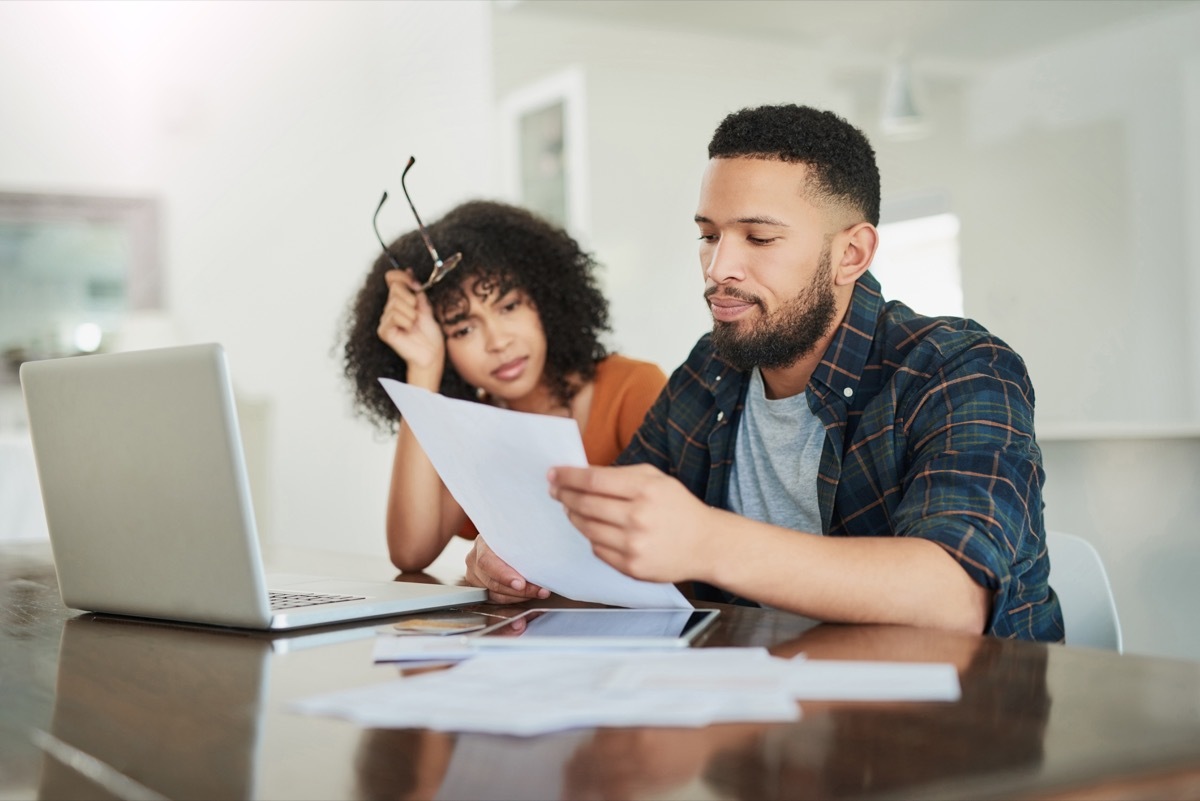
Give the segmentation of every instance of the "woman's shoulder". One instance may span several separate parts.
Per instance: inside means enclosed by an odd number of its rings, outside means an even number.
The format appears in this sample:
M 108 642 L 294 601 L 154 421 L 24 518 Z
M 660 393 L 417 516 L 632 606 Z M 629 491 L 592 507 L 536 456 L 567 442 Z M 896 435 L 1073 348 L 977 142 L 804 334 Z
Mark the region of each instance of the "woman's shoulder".
M 607 356 L 596 364 L 596 383 L 613 381 L 617 383 L 625 383 L 631 381 L 656 381 L 664 386 L 667 378 L 663 370 L 655 363 L 631 358 L 623 355 L 614 353 Z
M 598 362 L 593 385 L 593 394 L 584 442 L 591 464 L 611 464 L 629 443 L 655 401 L 666 384 L 667 378 L 663 371 L 654 363 L 613 354 Z

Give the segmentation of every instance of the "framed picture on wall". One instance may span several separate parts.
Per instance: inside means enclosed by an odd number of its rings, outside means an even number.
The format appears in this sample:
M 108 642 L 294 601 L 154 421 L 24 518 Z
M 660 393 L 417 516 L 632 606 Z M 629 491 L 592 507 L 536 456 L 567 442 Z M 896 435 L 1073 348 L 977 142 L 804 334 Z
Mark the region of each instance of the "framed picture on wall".
M 158 248 L 158 203 L 150 198 L 0 192 L 0 353 L 10 366 L 27 359 L 101 351 L 130 314 L 163 308 L 163 290 Z
M 587 238 L 588 224 L 585 125 L 585 84 L 582 70 L 575 68 L 553 75 L 515 91 L 503 98 L 499 106 L 505 195 L 511 202 L 529 209 L 567 230 L 578 239 Z

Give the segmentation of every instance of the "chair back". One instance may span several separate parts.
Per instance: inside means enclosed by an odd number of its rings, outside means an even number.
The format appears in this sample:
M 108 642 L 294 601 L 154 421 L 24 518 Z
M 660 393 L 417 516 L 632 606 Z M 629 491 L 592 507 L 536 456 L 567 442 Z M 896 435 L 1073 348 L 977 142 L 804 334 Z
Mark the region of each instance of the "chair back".
M 1047 531 L 1047 544 L 1050 560 L 1049 584 L 1058 596 L 1063 614 L 1066 645 L 1114 650 L 1120 653 L 1123 649 L 1122 635 L 1116 606 L 1108 576 L 1099 554 L 1088 541 L 1079 536 L 1062 532 Z

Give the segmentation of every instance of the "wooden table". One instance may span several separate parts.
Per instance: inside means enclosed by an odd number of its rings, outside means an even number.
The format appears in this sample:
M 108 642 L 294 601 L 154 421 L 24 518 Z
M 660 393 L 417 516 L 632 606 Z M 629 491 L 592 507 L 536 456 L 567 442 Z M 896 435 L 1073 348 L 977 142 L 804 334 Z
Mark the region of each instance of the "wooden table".
M 446 734 L 421 730 L 366 730 L 339 720 L 302 716 L 288 710 L 289 701 L 319 693 L 387 681 L 398 675 L 395 666 L 372 664 L 372 625 L 322 628 L 284 637 L 138 622 L 77 613 L 62 607 L 47 546 L 8 544 L 0 550 L 0 798 L 262 798 L 266 799 L 435 798 L 440 791 L 452 798 L 683 799 L 928 798 L 1200 798 L 1200 664 L 893 627 L 824 625 L 772 610 L 727 607 L 704 645 L 763 645 L 782 655 L 805 653 L 811 658 L 947 661 L 959 666 L 963 695 L 958 703 L 801 703 L 802 719 L 788 724 L 722 724 L 699 729 L 636 728 L 579 730 L 533 738 Z

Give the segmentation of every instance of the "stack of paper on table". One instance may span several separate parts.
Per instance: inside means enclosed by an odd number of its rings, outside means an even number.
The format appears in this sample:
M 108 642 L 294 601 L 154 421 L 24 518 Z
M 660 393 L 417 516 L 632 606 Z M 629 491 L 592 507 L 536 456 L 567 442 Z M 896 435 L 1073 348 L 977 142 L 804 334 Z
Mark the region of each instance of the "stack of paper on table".
M 391 682 L 317 696 L 293 704 L 295 712 L 348 719 L 366 727 L 425 728 L 448 731 L 532 735 L 571 728 L 605 726 L 661 726 L 694 727 L 723 722 L 771 722 L 796 720 L 800 714 L 797 700 L 904 701 L 955 701 L 961 693 L 954 665 L 785 659 L 771 656 L 762 648 L 702 648 L 676 652 L 635 653 L 619 651 L 597 654 L 563 653 L 481 653 L 449 669 L 404 677 Z

